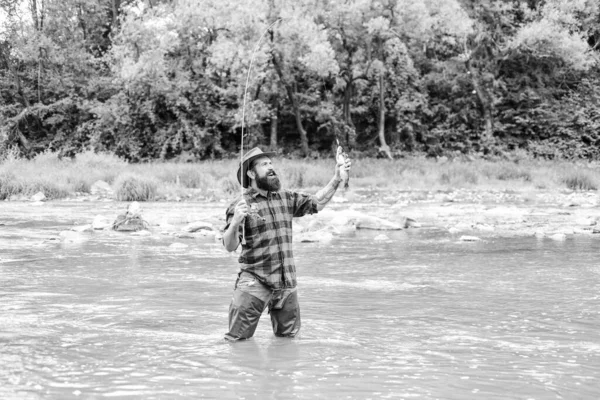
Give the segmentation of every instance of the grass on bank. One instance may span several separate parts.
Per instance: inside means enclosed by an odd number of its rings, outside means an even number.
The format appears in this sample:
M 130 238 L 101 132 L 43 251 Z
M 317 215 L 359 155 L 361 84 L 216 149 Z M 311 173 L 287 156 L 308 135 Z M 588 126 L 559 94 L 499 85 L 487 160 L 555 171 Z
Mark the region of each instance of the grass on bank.
M 47 152 L 28 160 L 10 154 L 0 159 L 0 199 L 25 198 L 42 191 L 48 199 L 59 199 L 74 196 L 78 193 L 90 193 L 93 183 L 101 179 L 111 185 L 118 200 L 129 201 L 144 201 L 185 198 L 192 194 L 193 198 L 218 199 L 230 199 L 239 193 L 239 185 L 235 176 L 238 160 L 225 160 L 190 163 L 159 162 L 140 164 L 131 164 L 112 154 L 85 152 L 72 159 L 66 158 L 60 159 L 56 153 Z M 442 161 L 420 157 L 412 157 L 397 160 L 375 159 L 353 159 L 350 186 L 355 189 L 361 188 L 446 191 L 455 189 L 538 190 L 597 190 L 600 186 L 600 168 L 597 164 L 560 161 L 522 160 L 518 162 L 482 160 Z M 295 160 L 282 157 L 273 160 L 285 187 L 310 191 L 325 185 L 333 177 L 334 159 Z

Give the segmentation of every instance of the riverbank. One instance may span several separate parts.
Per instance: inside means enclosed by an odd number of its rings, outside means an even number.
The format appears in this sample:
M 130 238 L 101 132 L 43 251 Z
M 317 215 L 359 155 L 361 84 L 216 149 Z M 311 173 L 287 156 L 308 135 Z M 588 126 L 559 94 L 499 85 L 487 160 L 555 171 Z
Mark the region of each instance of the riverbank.
M 360 235 L 368 240 L 393 242 L 398 230 L 404 230 L 408 233 L 424 231 L 434 234 L 437 241 L 448 242 L 492 241 L 501 238 L 528 237 L 534 236 L 543 240 L 563 241 L 586 236 L 600 239 L 600 197 L 596 191 L 543 191 L 457 190 L 441 191 L 350 189 L 335 196 L 329 206 L 317 215 L 300 218 L 294 221 L 295 241 L 329 245 L 348 236 Z M 148 225 L 140 232 L 115 232 L 111 229 L 113 222 L 126 212 L 132 202 L 123 202 L 105 197 L 82 195 L 61 200 L 35 201 L 6 201 L 0 203 L 0 225 L 41 224 L 50 228 L 34 235 L 36 240 L 50 243 L 87 241 L 93 238 L 112 237 L 116 234 L 123 235 L 144 236 L 168 242 L 175 247 L 192 245 L 194 241 L 212 241 L 219 243 L 221 231 L 225 224 L 225 211 L 230 199 L 213 200 L 209 199 L 176 202 L 158 201 L 139 203 L 141 217 Z
M 111 154 L 83 153 L 74 158 L 59 158 L 57 153 L 48 152 L 28 160 L 9 155 L 0 161 L 0 200 L 29 201 L 34 195 L 46 199 L 89 199 L 110 198 L 123 201 L 214 201 L 230 199 L 238 193 L 239 185 L 235 176 L 238 160 L 218 160 L 190 163 L 159 162 L 142 164 L 131 164 Z M 377 159 L 353 159 L 350 197 L 353 192 L 397 192 L 415 199 L 445 192 L 449 197 L 471 196 L 460 192 L 490 193 L 494 197 L 510 197 L 516 193 L 522 193 L 525 198 L 534 193 L 573 191 L 597 191 L 600 186 L 600 167 L 597 163 L 533 160 L 513 155 L 505 159 L 493 160 L 463 157 L 458 159 L 410 157 L 395 160 Z M 282 156 L 275 159 L 275 165 L 285 186 L 292 189 L 309 191 L 318 189 L 327 183 L 333 172 L 334 162 L 332 158 L 310 159 L 292 159 Z

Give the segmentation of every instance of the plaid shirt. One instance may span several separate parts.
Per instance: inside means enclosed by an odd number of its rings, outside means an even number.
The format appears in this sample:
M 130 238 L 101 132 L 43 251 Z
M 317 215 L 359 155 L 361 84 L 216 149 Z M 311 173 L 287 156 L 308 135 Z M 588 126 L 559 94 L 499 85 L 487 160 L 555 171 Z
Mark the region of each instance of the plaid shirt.
M 274 289 L 289 288 L 294 288 L 297 284 L 292 248 L 292 219 L 303 215 L 317 213 L 317 203 L 313 196 L 303 194 L 286 190 L 281 190 L 277 192 L 267 192 L 267 198 L 251 187 L 245 191 L 243 196 L 251 211 L 245 219 L 245 234 L 246 244 L 242 244 L 242 250 L 239 259 L 240 269 L 256 276 L 259 281 Z M 240 201 L 240 196 L 227 208 L 225 230 L 227 230 L 234 214 L 235 205 Z M 240 224 L 239 234 L 240 242 L 242 237 L 242 228 Z

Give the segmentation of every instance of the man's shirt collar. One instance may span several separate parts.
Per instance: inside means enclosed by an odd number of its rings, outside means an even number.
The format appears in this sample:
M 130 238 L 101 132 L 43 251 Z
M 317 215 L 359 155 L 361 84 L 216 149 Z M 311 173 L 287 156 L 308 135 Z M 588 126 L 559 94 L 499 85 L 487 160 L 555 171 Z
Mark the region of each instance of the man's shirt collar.
M 278 192 L 267 192 L 267 196 L 262 195 L 259 191 L 252 187 L 248 187 L 245 193 L 249 195 L 254 198 L 256 198 L 259 196 L 263 196 L 261 197 L 267 198 L 269 197 L 269 193 L 270 193 L 272 197 L 273 195 L 278 194 Z

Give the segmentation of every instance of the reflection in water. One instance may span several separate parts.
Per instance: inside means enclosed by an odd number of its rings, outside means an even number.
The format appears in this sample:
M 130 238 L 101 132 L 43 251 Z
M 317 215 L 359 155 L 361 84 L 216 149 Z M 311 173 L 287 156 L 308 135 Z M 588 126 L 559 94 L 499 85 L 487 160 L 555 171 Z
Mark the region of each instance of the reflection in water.
M 303 325 L 301 336 L 294 340 L 275 338 L 265 314 L 253 340 L 231 344 L 222 339 L 227 323 L 227 310 L 236 273 L 236 260 L 211 239 L 180 240 L 158 234 L 144 237 L 99 232 L 70 243 L 48 240 L 57 223 L 36 224 L 3 226 L 0 244 L 0 397 L 25 399 L 56 398 L 217 398 L 244 399 L 363 398 L 484 399 L 529 398 L 599 398 L 600 369 L 600 265 L 597 260 L 600 242 L 596 237 L 579 237 L 562 242 L 532 238 L 496 239 L 474 243 L 459 243 L 444 233 L 428 229 L 390 233 L 390 243 L 372 241 L 376 233 L 359 231 L 355 237 L 340 237 L 328 245 L 296 243 Z M 189 246 L 182 248 L 168 247 L 177 240 Z

